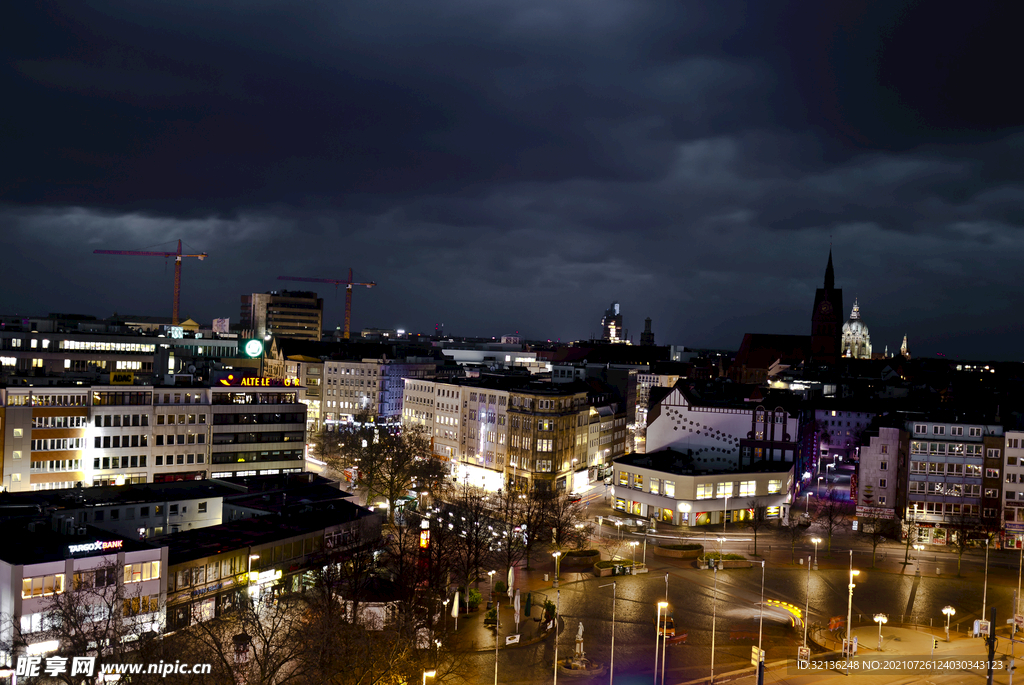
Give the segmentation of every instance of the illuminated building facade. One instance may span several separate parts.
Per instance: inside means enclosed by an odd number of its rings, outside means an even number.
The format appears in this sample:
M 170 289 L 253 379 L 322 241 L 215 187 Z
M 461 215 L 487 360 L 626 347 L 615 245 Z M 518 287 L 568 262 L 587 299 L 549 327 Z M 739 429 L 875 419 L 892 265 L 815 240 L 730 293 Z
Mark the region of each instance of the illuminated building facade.
M 849 320 L 842 326 L 842 336 L 841 349 L 842 357 L 858 359 L 871 359 L 872 349 L 868 327 L 861 317 L 858 300 L 855 299 Z
M 613 302 L 605 313 L 601 323 L 603 340 L 613 343 L 625 342 L 626 335 L 622 325 L 622 315 L 620 311 L 620 306 L 618 302 Z

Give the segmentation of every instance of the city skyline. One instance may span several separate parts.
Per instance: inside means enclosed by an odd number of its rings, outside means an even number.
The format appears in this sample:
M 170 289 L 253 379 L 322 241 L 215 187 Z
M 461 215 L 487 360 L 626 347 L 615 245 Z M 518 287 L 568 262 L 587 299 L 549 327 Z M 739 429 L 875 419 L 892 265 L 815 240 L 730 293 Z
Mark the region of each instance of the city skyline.
M 1010 360 L 1017 355 L 1019 285 L 1013 277 L 1022 253 L 1021 117 L 1010 93 L 1017 8 L 976 7 L 966 14 L 908 2 L 867 8 L 748 3 L 662 4 L 608 1 L 592 3 L 407 4 L 403 11 L 366 2 L 236 10 L 196 4 L 171 10 L 115 2 L 69 7 L 37 3 L 14 8 L 13 24 L 25 27 L 3 49 L 10 76 L 6 167 L 0 189 L 0 244 L 9 258 L 0 314 L 170 315 L 172 264 L 91 254 L 94 249 L 163 249 L 178 238 L 210 258 L 183 267 L 182 313 L 207 325 L 214 317 L 237 319 L 240 295 L 282 288 L 280 275 L 366 279 L 378 285 L 354 297 L 353 330 L 375 327 L 429 332 L 441 321 L 452 334 L 570 340 L 600 337 L 601 312 L 618 300 L 634 344 L 650 316 L 656 343 L 736 350 L 746 332 L 809 335 L 811 310 L 830 245 L 847 312 L 857 297 L 876 352 L 895 352 L 906 333 L 913 356 Z M 325 328 L 341 325 L 344 303 L 327 288 L 315 289 L 325 299 Z

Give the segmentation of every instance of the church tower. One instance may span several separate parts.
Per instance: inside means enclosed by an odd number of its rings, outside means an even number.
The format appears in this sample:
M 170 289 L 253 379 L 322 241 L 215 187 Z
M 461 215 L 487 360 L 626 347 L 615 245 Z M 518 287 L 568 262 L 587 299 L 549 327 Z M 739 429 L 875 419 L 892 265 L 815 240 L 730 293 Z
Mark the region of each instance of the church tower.
M 841 348 L 841 330 L 843 310 L 842 289 L 835 289 L 835 280 L 832 253 L 830 248 L 823 288 L 817 289 L 812 314 L 812 324 L 810 340 L 810 363 L 816 365 L 835 365 L 840 358 Z

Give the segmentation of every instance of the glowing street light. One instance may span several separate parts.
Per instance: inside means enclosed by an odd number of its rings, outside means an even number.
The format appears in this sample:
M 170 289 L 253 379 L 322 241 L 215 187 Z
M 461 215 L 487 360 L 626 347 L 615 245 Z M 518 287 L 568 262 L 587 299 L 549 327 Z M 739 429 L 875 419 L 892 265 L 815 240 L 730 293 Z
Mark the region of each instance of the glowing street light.
M 428 677 L 432 678 L 436 678 L 436 670 L 423 671 L 423 685 L 426 685 L 426 681 Z
M 640 543 L 637 541 L 632 541 L 629 543 L 632 548 L 632 560 L 631 575 L 636 575 L 635 562 L 635 554 L 636 548 Z
M 878 623 L 879 627 L 878 642 L 878 651 L 882 651 L 882 625 L 887 623 L 888 620 L 887 615 L 879 613 L 874 615 L 874 621 Z
M 811 540 L 815 547 L 815 551 L 813 567 L 814 570 L 818 570 L 817 553 L 818 548 L 818 544 L 822 542 L 822 538 L 815 537 Z
M 555 560 L 555 572 L 554 583 L 553 587 L 557 588 L 558 586 L 560 563 L 560 558 L 562 553 L 559 551 L 551 553 Z
M 950 642 L 950 637 L 949 633 L 950 625 L 950 620 L 953 615 L 955 615 L 956 611 L 952 606 L 947 605 L 942 609 L 942 613 L 946 616 L 946 624 L 945 628 L 946 634 L 946 638 L 947 642 Z
M 659 639 L 663 639 L 667 638 L 667 631 L 668 603 L 663 601 L 657 603 L 656 637 L 655 646 L 654 677 L 654 683 L 657 685 L 658 673 Z M 665 629 L 664 633 L 662 632 L 661 619 L 661 609 L 665 609 Z
M 923 544 L 914 544 L 913 548 L 918 554 L 917 560 L 918 562 L 916 571 L 916 575 L 921 575 L 921 557 L 920 553 L 926 548 Z
M 495 570 L 491 570 L 486 573 L 489 577 L 489 581 L 490 585 L 489 589 L 492 597 L 493 597 L 493 577 L 496 572 Z
M 852 557 L 853 551 L 851 548 L 850 553 L 850 580 L 849 585 L 848 614 L 847 620 L 846 649 L 846 674 L 849 675 L 849 667 L 848 669 L 849 660 L 853 655 L 851 654 L 852 648 L 852 601 L 853 591 L 855 587 L 853 580 L 855 576 L 859 575 L 859 570 L 854 570 L 852 566 Z

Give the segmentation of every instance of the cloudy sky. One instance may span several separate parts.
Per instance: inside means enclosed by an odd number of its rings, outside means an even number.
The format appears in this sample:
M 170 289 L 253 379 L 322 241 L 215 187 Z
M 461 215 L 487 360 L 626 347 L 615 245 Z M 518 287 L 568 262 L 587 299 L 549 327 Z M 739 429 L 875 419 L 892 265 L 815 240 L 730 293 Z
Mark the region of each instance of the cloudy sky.
M 442 321 L 449 333 L 573 339 L 596 335 L 604 308 L 617 299 L 635 339 L 650 316 L 658 343 L 737 348 L 744 332 L 806 333 L 831 242 L 847 311 L 858 296 L 876 350 L 897 348 L 906 333 L 916 354 L 1020 360 L 1024 203 L 1024 138 L 1016 3 L 570 0 L 446 0 L 37 2 L 11 4 L 3 53 L 5 105 L 0 113 L 0 244 L 4 257 L 0 313 L 170 314 L 173 266 L 158 258 L 98 256 L 93 249 L 172 249 L 177 237 L 209 259 L 185 261 L 182 313 L 208 324 L 213 317 L 238 318 L 239 295 L 279 288 L 278 275 L 345 277 L 348 268 L 379 287 L 355 295 L 353 325 L 429 330 Z M 340 323 L 344 301 L 325 285 L 328 323 Z

